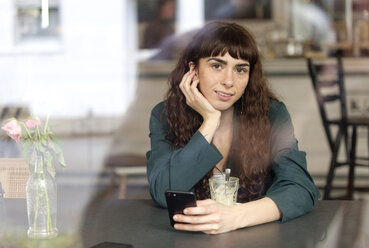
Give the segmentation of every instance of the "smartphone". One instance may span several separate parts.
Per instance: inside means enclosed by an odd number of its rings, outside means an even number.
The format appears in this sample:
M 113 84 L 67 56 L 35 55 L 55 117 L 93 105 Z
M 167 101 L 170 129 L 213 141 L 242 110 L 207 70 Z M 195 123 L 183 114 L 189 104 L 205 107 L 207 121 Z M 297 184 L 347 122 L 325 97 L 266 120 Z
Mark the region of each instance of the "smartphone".
M 104 243 L 100 243 L 90 248 L 132 248 L 134 247 L 130 244 L 119 243 L 111 242 L 102 242 Z
M 167 190 L 165 193 L 168 210 L 170 221 L 170 223 L 173 227 L 176 222 L 172 219 L 175 214 L 183 214 L 183 210 L 188 207 L 196 207 L 196 200 L 195 196 L 193 192 L 177 191 Z

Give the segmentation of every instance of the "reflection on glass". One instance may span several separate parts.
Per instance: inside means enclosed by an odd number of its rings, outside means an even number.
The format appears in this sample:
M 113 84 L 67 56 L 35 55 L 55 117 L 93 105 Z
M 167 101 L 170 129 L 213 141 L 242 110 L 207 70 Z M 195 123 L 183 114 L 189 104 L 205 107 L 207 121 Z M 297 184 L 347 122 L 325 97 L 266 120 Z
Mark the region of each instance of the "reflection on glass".
M 205 0 L 205 20 L 224 19 L 271 19 L 271 8 L 272 0 Z
M 141 39 L 140 44 L 140 48 L 146 49 L 147 48 L 157 48 L 163 41 L 167 37 L 174 34 L 174 30 L 175 10 L 176 0 L 164 0 L 148 1 L 150 2 L 139 0 L 138 2 L 139 32 L 140 32 L 139 37 Z

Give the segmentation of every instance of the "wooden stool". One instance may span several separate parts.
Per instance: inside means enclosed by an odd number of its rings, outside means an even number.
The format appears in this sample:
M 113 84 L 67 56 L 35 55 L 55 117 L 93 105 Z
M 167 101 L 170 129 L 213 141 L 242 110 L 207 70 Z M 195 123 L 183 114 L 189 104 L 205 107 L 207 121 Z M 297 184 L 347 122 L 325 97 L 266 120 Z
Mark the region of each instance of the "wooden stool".
M 118 197 L 120 200 L 125 198 L 127 183 L 128 176 L 133 175 L 146 175 L 146 158 L 144 155 L 126 154 L 120 154 L 108 156 L 106 160 L 105 159 L 105 164 L 106 168 L 110 171 L 111 177 L 111 181 L 110 185 L 111 191 L 116 184 L 116 178 L 119 177 L 118 186 L 119 184 Z

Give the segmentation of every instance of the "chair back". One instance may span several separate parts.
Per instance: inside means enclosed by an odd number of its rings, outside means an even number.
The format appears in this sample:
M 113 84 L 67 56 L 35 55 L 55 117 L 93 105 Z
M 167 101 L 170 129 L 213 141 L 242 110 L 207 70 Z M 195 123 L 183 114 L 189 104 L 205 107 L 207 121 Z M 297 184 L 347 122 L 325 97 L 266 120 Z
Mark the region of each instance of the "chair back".
M 344 81 L 344 77 L 343 66 L 341 57 L 337 57 L 334 59 L 318 59 L 308 58 L 308 67 L 310 76 L 313 86 L 315 94 L 319 107 L 321 117 L 331 150 L 333 151 L 334 142 L 332 136 L 329 125 L 334 123 L 337 124 L 341 123 L 347 119 L 346 96 Z M 340 117 L 338 119 L 334 120 L 329 119 L 326 108 L 326 104 L 331 102 L 339 102 L 340 113 Z
M 4 198 L 26 198 L 26 187 L 27 181 L 29 177 L 29 169 L 28 165 L 24 159 L 20 158 L 0 158 L 0 181 L 2 185 L 4 192 Z

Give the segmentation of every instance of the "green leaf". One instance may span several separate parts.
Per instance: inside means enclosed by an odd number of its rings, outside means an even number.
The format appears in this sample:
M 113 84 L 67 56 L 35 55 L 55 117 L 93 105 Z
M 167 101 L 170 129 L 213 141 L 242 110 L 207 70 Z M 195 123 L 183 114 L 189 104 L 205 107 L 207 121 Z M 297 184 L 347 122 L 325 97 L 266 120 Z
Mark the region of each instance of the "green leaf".
M 53 157 L 49 151 L 47 152 L 46 153 L 46 162 L 48 170 L 52 177 L 55 177 L 56 171 L 55 173 L 55 169 L 52 162 L 53 158 Z
M 50 134 L 49 145 L 49 147 L 53 149 L 55 153 L 59 163 L 62 167 L 66 167 L 66 164 L 64 159 L 63 152 L 61 148 L 60 140 L 54 135 L 52 134 Z
M 42 145 L 47 146 L 48 144 L 47 143 L 47 139 L 45 137 L 41 137 L 41 140 L 40 141 Z
M 56 155 L 57 151 L 55 147 L 54 143 L 49 137 L 48 142 L 48 146 Z
M 23 157 L 26 159 L 28 159 L 31 153 L 34 149 L 33 143 L 32 140 L 27 139 L 27 141 L 26 139 L 23 145 Z
M 60 140 L 55 134 L 50 131 L 49 134 L 50 139 L 56 144 L 61 145 L 61 141 Z
M 60 165 L 65 168 L 66 166 L 66 165 L 62 151 L 61 151 L 57 153 L 57 158 Z

